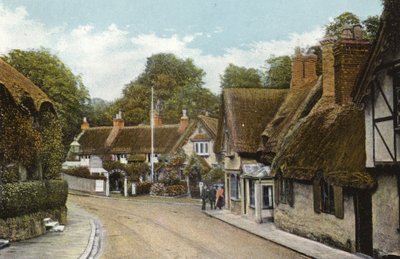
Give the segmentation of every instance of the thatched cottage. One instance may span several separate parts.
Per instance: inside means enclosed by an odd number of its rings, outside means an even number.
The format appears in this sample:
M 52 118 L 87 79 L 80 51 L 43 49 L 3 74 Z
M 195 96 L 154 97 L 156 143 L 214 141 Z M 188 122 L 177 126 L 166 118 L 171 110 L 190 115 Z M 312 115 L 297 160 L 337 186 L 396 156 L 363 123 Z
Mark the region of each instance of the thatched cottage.
M 251 173 L 260 168 L 256 160 L 258 156 L 257 152 L 260 136 L 265 127 L 273 118 L 283 101 L 287 93 L 287 90 L 283 90 L 259 88 L 230 88 L 223 90 L 222 96 L 221 113 L 222 115 L 219 122 L 216 143 L 216 152 L 223 154 L 223 161 L 225 173 L 225 191 L 226 207 L 236 214 L 251 215 L 259 215 L 259 220 L 262 217 L 270 217 L 271 215 L 264 215 L 254 209 L 261 207 L 255 205 L 255 199 L 261 203 L 261 197 L 257 196 L 265 193 L 265 204 L 269 201 L 268 195 L 273 188 L 273 181 L 262 182 L 258 177 L 242 177 Z M 271 213 L 271 205 L 266 208 Z
M 399 203 L 400 189 L 400 150 L 399 146 L 400 134 L 400 18 L 400 1 L 388 0 L 384 2 L 384 8 L 377 37 L 367 62 L 358 79 L 356 87 L 353 92 L 355 102 L 364 107 L 365 131 L 365 141 L 366 161 L 364 165 L 377 181 L 377 187 L 367 196 L 368 201 L 364 209 L 371 218 L 366 221 L 361 221 L 361 227 L 366 228 L 370 239 L 367 245 L 373 248 L 375 256 L 400 255 L 400 207 Z
M 151 125 L 125 126 L 121 113 L 118 113 L 113 119 L 113 126 L 93 127 L 92 129 L 85 118 L 81 126 L 82 131 L 71 145 L 70 156 L 70 160 L 76 161 L 67 161 L 65 165 L 89 166 L 89 161 L 91 156 L 98 156 L 104 161 L 118 161 L 124 164 L 130 163 L 141 162 L 149 163 L 151 154 Z M 184 110 L 179 124 L 163 124 L 161 116 L 157 113 L 154 114 L 154 146 L 155 162 L 158 162 L 161 157 L 165 158 L 179 150 L 183 150 L 188 158 L 194 154 L 202 158 L 209 167 L 216 164 L 216 157 L 213 151 L 214 142 L 216 133 L 217 120 L 207 115 L 201 115 L 196 119 L 190 121 Z
M 272 173 L 276 178 L 274 219 L 277 226 L 290 232 L 300 235 L 349 251 L 371 254 L 371 248 L 365 246 L 369 241 L 370 236 L 365 226 L 371 218 L 364 209 L 368 202 L 367 195 L 376 182 L 365 170 L 365 152 L 364 121 L 362 112 L 352 102 L 350 94 L 353 88 L 358 73 L 367 56 L 370 43 L 362 38 L 363 34 L 360 26 L 344 29 L 341 39 L 336 41 L 328 37 L 322 41 L 322 96 L 310 111 L 305 109 L 308 115 L 302 118 L 290 128 L 276 152 L 272 165 Z
M 45 233 L 46 229 L 43 222 L 43 218 L 50 217 L 66 224 L 66 203 L 68 191 L 66 182 L 59 180 L 61 167 L 60 160 L 62 156 L 61 130 L 53 104 L 44 92 L 10 65 L 0 59 L 0 190 L 0 239 L 9 239 L 13 241 L 31 238 Z

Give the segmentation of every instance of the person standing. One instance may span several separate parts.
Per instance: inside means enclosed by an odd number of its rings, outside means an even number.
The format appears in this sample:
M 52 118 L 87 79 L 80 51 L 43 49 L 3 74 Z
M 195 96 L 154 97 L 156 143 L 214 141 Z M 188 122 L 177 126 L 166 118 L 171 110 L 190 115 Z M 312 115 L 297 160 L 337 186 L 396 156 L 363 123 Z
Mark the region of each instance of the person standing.
M 216 193 L 216 207 L 220 209 L 224 206 L 224 189 L 222 187 L 218 187 L 218 189 Z
M 216 189 L 217 188 L 213 187 L 210 189 L 209 196 L 209 200 L 211 208 L 211 210 L 216 209 L 215 205 L 216 201 Z
M 206 210 L 206 204 L 208 197 L 208 191 L 205 185 L 204 184 L 201 194 L 202 204 L 202 208 L 200 209 L 205 210 Z

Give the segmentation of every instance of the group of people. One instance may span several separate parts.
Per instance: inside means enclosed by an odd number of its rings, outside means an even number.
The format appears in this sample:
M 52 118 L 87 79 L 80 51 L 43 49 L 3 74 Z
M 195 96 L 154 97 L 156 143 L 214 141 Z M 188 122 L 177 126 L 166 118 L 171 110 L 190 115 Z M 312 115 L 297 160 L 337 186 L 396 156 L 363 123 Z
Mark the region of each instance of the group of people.
M 214 210 L 217 208 L 220 209 L 224 206 L 224 191 L 223 187 L 218 186 L 218 189 L 214 186 L 209 189 L 205 184 L 201 192 L 202 206 L 202 210 L 205 210 L 207 201 L 209 201 L 211 209 Z

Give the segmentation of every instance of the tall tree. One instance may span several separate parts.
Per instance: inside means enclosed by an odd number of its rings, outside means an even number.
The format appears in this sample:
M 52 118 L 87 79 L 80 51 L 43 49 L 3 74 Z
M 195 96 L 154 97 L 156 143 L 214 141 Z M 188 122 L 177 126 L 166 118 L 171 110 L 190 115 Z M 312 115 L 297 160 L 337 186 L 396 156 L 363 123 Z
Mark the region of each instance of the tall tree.
M 91 126 L 99 126 L 110 125 L 112 122 L 112 116 L 115 112 L 112 108 L 112 102 L 109 102 L 104 100 L 100 98 L 93 98 L 88 101 L 86 107 L 85 105 L 84 113 L 88 120 Z
M 11 51 L 2 58 L 29 79 L 46 93 L 55 105 L 60 121 L 62 129 L 63 137 L 62 141 L 65 147 L 69 145 L 80 129 L 80 125 L 83 114 L 84 106 L 88 99 L 88 92 L 79 76 L 74 75 L 71 71 L 57 56 L 52 54 L 47 49 L 43 49 L 25 51 L 17 49 Z
M 203 112 L 208 111 L 216 115 L 218 106 L 219 99 L 207 89 L 203 88 L 203 79 L 205 72 L 194 65 L 193 60 L 189 59 L 181 59 L 170 53 L 159 53 L 148 58 L 145 69 L 135 80 L 126 85 L 123 91 L 123 97 L 117 100 L 113 106 L 114 112 L 120 109 L 124 112 L 124 119 L 127 124 L 133 125 L 149 122 L 149 118 L 151 87 L 154 87 L 155 100 L 161 110 L 163 123 L 176 123 L 182 115 L 182 109 L 187 109 L 192 118 Z
M 361 21 L 358 16 L 350 12 L 344 12 L 335 18 L 332 22 L 328 23 L 325 27 L 325 34 L 335 36 L 339 39 L 341 36 L 342 30 L 347 26 L 352 26 L 358 24 L 362 24 L 365 29 L 365 37 L 371 39 L 375 39 L 376 35 L 379 25 L 380 20 L 378 15 L 374 16 L 368 16 L 366 20 Z
M 277 88 L 281 89 L 290 87 L 291 73 L 291 58 L 288 56 L 280 56 L 276 57 L 272 56 L 266 60 L 267 67 L 268 67 L 267 71 L 265 75 L 265 81 L 266 87 L 271 88 Z
M 220 78 L 221 84 L 221 88 L 257 88 L 262 87 L 261 78 L 258 70 L 253 68 L 249 68 L 241 67 L 231 64 L 225 69 L 224 73 Z

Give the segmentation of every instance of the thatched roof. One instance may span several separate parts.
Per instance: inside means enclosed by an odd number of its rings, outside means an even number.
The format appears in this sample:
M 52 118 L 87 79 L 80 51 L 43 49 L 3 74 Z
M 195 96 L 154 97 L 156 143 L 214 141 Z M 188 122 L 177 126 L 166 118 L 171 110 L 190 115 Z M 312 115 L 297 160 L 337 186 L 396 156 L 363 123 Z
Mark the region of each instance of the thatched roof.
M 265 127 L 273 118 L 280 106 L 283 102 L 288 90 L 269 89 L 261 88 L 229 88 L 223 90 L 222 97 L 222 107 L 221 112 L 224 117 L 227 130 L 231 139 L 231 145 L 233 150 L 238 153 L 255 154 L 259 146 L 261 135 Z M 223 136 L 224 138 L 222 118 L 219 124 L 215 150 L 219 152 L 222 150 Z
M 130 154 L 140 154 L 151 153 L 151 127 L 147 125 L 138 126 L 126 127 L 120 130 L 117 136 L 111 146 L 111 153 L 117 153 L 122 152 Z M 174 125 L 164 125 L 154 128 L 154 153 L 164 154 L 169 153 L 174 147 L 182 134 L 178 132 L 179 124 Z
M 216 137 L 218 124 L 218 119 L 203 115 L 199 115 L 198 118 L 199 120 L 214 138 Z
M 361 70 L 352 93 L 353 98 L 356 103 L 360 103 L 370 92 L 369 88 L 377 70 L 382 63 L 391 61 L 391 59 L 398 58 L 398 54 L 400 51 L 400 1 L 396 0 L 384 0 L 384 10 L 381 16 L 380 22 L 380 26 L 377 33 L 377 37 L 374 42 L 366 63 L 362 70 Z
M 273 162 L 273 174 L 275 174 L 280 170 L 284 177 L 299 180 L 311 181 L 318 172 L 322 172 L 326 180 L 332 184 L 346 187 L 361 188 L 371 188 L 375 183 L 372 177 L 365 172 L 365 148 L 364 115 L 362 111 L 353 106 L 340 106 L 333 104 L 327 106 L 322 98 L 308 116 L 300 120 L 287 135 L 282 144 L 281 148 L 277 154 Z
M 21 105 L 26 107 L 32 111 L 39 112 L 43 104 L 47 103 L 54 113 L 54 108 L 49 98 L 40 88 L 35 85 L 27 78 L 15 69 L 10 65 L 1 59 L 0 60 L 0 87 L 4 87 L 6 91 L 10 94 L 14 101 L 17 105 Z
M 274 155 L 279 150 L 283 140 L 290 129 L 299 119 L 307 115 L 308 113 L 319 99 L 322 93 L 322 82 L 321 78 L 318 80 L 314 80 L 300 87 L 292 88 L 290 89 L 288 94 L 283 103 L 280 107 L 274 118 L 267 126 L 262 134 L 264 143 L 261 147 L 261 152 Z
M 91 154 L 95 154 L 99 155 L 104 154 L 107 152 L 108 148 L 106 145 L 106 141 L 110 134 L 113 128 L 114 127 L 94 127 L 96 128 L 91 128 L 84 130 L 78 138 L 78 142 L 80 145 L 82 155 L 83 154 L 87 155 Z

